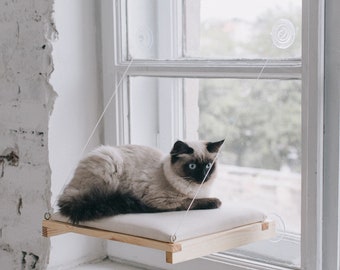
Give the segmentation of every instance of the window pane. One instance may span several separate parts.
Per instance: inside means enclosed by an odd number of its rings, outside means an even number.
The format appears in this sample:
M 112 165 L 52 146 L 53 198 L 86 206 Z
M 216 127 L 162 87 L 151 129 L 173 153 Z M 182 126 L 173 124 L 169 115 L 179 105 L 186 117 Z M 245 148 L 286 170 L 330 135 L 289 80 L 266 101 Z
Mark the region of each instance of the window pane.
M 129 100 L 128 117 L 130 136 L 128 143 L 146 145 L 159 148 L 165 152 L 170 152 L 173 142 L 177 139 L 183 137 L 183 108 L 182 87 L 183 83 L 181 78 L 165 78 L 137 76 L 129 78 Z
M 181 49 L 181 44 L 177 36 L 179 32 L 178 25 L 181 19 L 180 14 L 181 6 L 179 5 L 180 1 L 166 0 L 159 1 L 157 0 L 127 0 L 127 24 L 128 42 L 127 40 L 128 55 L 135 59 L 173 59 L 179 56 Z
M 137 59 L 167 59 L 194 58 L 231 59 L 242 59 L 246 58 L 253 59 L 284 59 L 301 57 L 301 0 L 200 0 L 190 0 L 178 1 L 164 0 L 160 1 L 154 0 L 127 0 L 125 18 L 123 15 L 123 33 L 125 33 L 125 22 L 127 37 L 126 43 L 122 46 L 125 54 L 126 47 L 128 56 Z
M 130 141 L 126 143 L 147 145 L 153 147 L 157 146 L 158 122 L 158 106 L 157 79 L 142 77 L 132 77 L 129 81 L 130 88 L 129 95 L 129 110 L 128 117 L 129 115 L 130 133 Z M 142 100 L 144 102 L 139 102 Z
M 234 201 L 245 201 L 267 211 L 281 216 L 285 222 L 288 232 L 300 233 L 300 184 L 301 162 L 301 88 L 300 81 L 281 80 L 257 80 L 219 79 L 200 79 L 199 84 L 199 138 L 206 140 L 219 140 L 226 137 L 226 142 L 222 153 L 220 170 L 221 176 L 227 180 L 219 183 L 226 186 L 221 196 Z
M 219 58 L 301 58 L 301 0 L 201 0 L 200 2 L 195 0 L 187 0 L 186 2 L 186 45 L 185 55 L 189 57 Z M 192 10 L 201 12 L 199 16 L 193 16 Z
M 297 80 L 257 80 L 219 79 L 188 79 L 189 84 L 194 81 L 198 82 L 199 96 L 198 100 L 199 110 L 199 138 L 206 140 L 219 140 L 226 137 L 226 141 L 220 158 L 219 179 L 215 187 L 215 194 L 229 202 L 236 202 L 248 205 L 264 211 L 270 218 L 275 220 L 282 235 L 278 236 L 278 241 L 282 238 L 282 244 L 291 246 L 285 254 L 280 254 L 280 243 L 273 243 L 268 241 L 259 248 L 259 244 L 246 246 L 231 253 L 246 254 L 252 258 L 258 258 L 260 254 L 275 261 L 285 262 L 289 264 L 299 265 L 299 241 L 301 217 L 300 207 L 301 195 L 301 82 Z

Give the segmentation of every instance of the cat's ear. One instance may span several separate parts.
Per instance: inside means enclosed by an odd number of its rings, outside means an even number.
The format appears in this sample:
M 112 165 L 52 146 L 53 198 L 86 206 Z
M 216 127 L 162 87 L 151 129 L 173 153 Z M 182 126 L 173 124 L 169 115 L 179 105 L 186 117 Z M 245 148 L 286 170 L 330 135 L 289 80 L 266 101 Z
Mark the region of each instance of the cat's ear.
M 208 142 L 207 144 L 207 148 L 208 152 L 212 153 L 216 153 L 220 150 L 219 149 L 224 142 L 224 140 L 220 140 L 222 141 L 214 142 Z
M 192 154 L 194 151 L 189 145 L 182 141 L 178 140 L 179 141 L 176 141 L 170 153 L 171 155 L 188 154 Z

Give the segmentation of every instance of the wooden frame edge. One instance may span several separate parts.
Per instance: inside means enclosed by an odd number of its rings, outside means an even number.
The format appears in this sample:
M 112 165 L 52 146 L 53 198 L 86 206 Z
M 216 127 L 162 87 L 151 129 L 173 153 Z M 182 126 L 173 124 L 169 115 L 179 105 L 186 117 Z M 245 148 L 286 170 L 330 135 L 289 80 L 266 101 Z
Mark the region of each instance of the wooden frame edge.
M 269 221 L 259 222 L 239 227 L 229 230 L 207 235 L 200 236 L 194 238 L 173 243 L 160 241 L 136 236 L 87 227 L 54 220 L 43 220 L 42 225 L 42 235 L 45 237 L 50 237 L 70 232 L 94 237 L 98 238 L 126 243 L 160 250 L 166 252 L 165 257 L 167 263 L 173 264 L 189 260 L 216 252 L 226 250 L 257 241 L 267 239 L 275 236 L 275 225 L 274 221 Z
M 168 252 L 177 252 L 181 251 L 181 245 L 177 243 L 173 243 L 165 242 L 131 235 L 120 233 L 108 231 L 105 230 L 78 225 L 72 225 L 72 224 L 59 221 L 51 220 L 43 220 L 42 225 L 42 235 L 45 237 L 50 237 L 61 234 L 68 233 L 75 233 L 94 237 L 98 238 L 126 243 L 160 250 Z

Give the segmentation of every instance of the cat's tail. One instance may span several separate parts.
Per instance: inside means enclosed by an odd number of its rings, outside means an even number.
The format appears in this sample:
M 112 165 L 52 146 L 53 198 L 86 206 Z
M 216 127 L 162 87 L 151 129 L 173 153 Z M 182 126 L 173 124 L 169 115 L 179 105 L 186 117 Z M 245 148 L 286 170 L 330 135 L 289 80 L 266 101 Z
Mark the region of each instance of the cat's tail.
M 138 199 L 130 194 L 125 193 L 111 192 L 101 190 L 98 188 L 92 188 L 90 191 L 72 196 L 64 194 L 59 198 L 58 203 L 59 210 L 61 214 L 69 218 L 69 219 L 73 224 L 77 224 L 80 222 L 89 221 L 105 217 L 129 213 L 145 213 L 156 212 L 159 210 L 147 206 Z

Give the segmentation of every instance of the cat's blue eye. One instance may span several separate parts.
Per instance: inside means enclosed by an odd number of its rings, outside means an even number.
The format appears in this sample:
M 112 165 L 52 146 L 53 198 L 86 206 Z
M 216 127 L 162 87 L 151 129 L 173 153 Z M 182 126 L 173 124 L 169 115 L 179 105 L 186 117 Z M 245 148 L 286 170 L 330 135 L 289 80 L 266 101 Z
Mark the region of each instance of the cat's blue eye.
M 207 165 L 206 163 L 206 169 L 210 169 L 210 168 L 212 165 L 212 163 L 208 163 Z
M 188 165 L 189 169 L 193 170 L 196 169 L 196 164 L 195 163 L 191 163 Z

